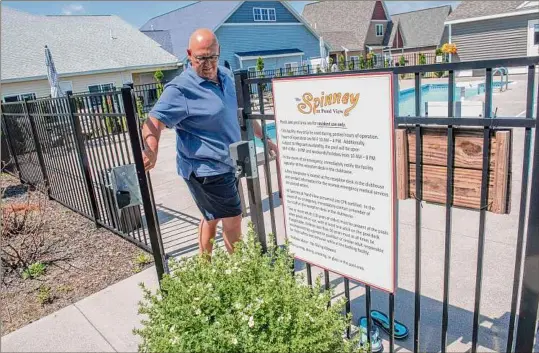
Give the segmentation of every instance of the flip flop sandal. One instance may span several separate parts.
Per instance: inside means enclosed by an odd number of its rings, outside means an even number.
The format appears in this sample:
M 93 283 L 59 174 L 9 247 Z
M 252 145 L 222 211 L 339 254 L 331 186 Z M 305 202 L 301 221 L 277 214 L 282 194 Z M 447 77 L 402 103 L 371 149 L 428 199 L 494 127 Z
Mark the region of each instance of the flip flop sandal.
M 378 328 L 374 324 L 371 327 L 371 351 L 374 353 L 383 352 L 383 347 L 382 342 L 379 336 Z M 368 328 L 367 323 L 367 317 L 361 317 L 358 322 L 359 324 L 360 336 L 360 345 L 363 346 L 368 343 L 368 339 L 367 332 Z
M 390 332 L 390 321 L 387 315 L 381 312 L 376 310 L 371 310 L 371 317 L 375 324 L 379 325 L 389 336 Z M 408 336 L 409 332 L 408 328 L 403 324 L 394 319 L 394 338 L 396 339 L 403 340 Z

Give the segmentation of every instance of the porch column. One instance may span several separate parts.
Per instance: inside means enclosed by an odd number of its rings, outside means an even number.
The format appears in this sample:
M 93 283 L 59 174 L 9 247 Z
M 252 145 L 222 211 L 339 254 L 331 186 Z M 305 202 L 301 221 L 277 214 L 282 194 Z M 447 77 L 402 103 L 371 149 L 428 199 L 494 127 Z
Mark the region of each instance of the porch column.
M 451 45 L 452 41 L 452 26 L 450 23 L 448 26 L 448 41 Z M 452 55 L 450 52 L 449 57 L 449 62 L 452 62 Z

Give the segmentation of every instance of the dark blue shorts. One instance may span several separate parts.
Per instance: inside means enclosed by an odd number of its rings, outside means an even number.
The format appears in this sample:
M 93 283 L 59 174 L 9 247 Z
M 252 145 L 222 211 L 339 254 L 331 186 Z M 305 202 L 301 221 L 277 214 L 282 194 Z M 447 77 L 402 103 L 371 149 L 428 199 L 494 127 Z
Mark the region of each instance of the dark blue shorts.
M 197 177 L 192 173 L 189 179 L 184 179 L 190 191 L 197 206 L 206 220 L 213 220 L 238 216 L 243 213 L 238 188 L 239 182 L 234 173 L 227 173 L 213 176 L 201 177 Z

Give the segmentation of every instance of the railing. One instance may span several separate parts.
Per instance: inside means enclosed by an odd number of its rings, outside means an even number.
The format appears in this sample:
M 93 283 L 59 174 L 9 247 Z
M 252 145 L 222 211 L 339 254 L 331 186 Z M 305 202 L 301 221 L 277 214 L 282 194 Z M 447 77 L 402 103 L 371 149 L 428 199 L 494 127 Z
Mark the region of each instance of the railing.
M 514 144 L 523 152 L 516 165 L 520 166 L 519 210 L 514 223 L 516 227 L 505 232 L 507 236 L 513 235 L 516 240 L 514 270 L 512 280 L 512 295 L 508 298 L 497 297 L 492 299 L 497 303 L 503 300 L 512 302 L 506 319 L 497 321 L 498 325 L 503 321 L 503 326 L 490 331 L 492 336 L 487 338 L 499 341 L 489 349 L 511 352 L 531 352 L 534 346 L 539 298 L 539 292 L 535 285 L 539 276 L 539 216 L 539 182 L 539 130 L 537 121 L 534 117 L 534 103 L 535 71 L 539 61 L 539 57 L 500 60 L 386 68 L 340 73 L 344 75 L 371 72 L 391 72 L 393 76 L 395 97 L 399 94 L 398 82 L 401 75 L 413 75 L 415 91 L 415 116 L 399 116 L 397 97 L 394 102 L 394 117 L 395 127 L 406 127 L 412 130 L 415 141 L 415 163 L 413 170 L 416 176 L 414 195 L 415 210 L 411 214 L 414 219 L 405 221 L 415 234 L 412 239 L 400 239 L 399 245 L 408 240 L 415 242 L 413 293 L 402 287 L 394 294 L 385 294 L 360 283 L 355 283 L 357 293 L 362 293 L 361 298 L 352 298 L 350 288 L 351 281 L 344 277 L 344 294 L 347 300 L 346 313 L 351 313 L 352 307 L 351 302 L 364 302 L 365 312 L 355 306 L 355 314 L 370 317 L 372 297 L 377 294 L 377 310 L 386 305 L 389 318 L 389 352 L 395 352 L 394 320 L 396 314 L 395 305 L 398 300 L 401 308 L 411 308 L 412 315 L 407 317 L 401 309 L 399 322 L 413 322 L 413 328 L 409 331 L 412 341 L 403 343 L 404 349 L 416 352 L 430 350 L 445 352 L 451 340 L 465 341 L 470 338 L 472 353 L 477 352 L 479 345 L 486 345 L 484 337 L 488 329 L 482 325 L 482 339 L 480 343 L 480 321 L 489 319 L 481 315 L 485 250 L 487 219 L 487 206 L 480 206 L 476 212 L 478 217 L 477 256 L 475 263 L 474 303 L 472 312 L 449 305 L 450 295 L 452 253 L 459 250 L 451 247 L 454 240 L 453 223 L 460 221 L 453 214 L 454 209 L 456 145 L 455 134 L 460 127 L 477 127 L 482 136 L 481 186 L 479 205 L 489 205 L 488 193 L 490 180 L 489 170 L 491 150 L 490 137 L 496 128 L 507 128 L 524 136 Z M 266 245 L 266 227 L 270 223 L 273 235 L 284 237 L 277 226 L 283 218 L 276 218 L 276 208 L 283 203 L 275 200 L 272 176 L 274 169 L 280 181 L 279 163 L 275 164 L 269 156 L 266 124 L 276 120 L 272 109 L 268 109 L 261 93 L 267 86 L 271 86 L 271 77 L 251 77 L 246 71 L 236 72 L 236 84 L 239 106 L 240 122 L 243 140 L 254 140 L 252 120 L 262 121 L 262 154 L 263 168 L 258 177 L 247 180 L 250 215 L 262 245 Z M 422 157 L 424 128 L 431 126 L 443 129 L 447 132 L 447 145 L 443 146 L 448 167 L 444 169 L 445 203 L 441 209 L 445 211 L 444 254 L 440 264 L 443 269 L 443 302 L 434 301 L 422 295 L 422 279 L 426 271 L 422 259 L 425 255 L 420 244 L 432 241 L 423 235 L 423 218 L 427 216 L 422 192 L 427 182 L 424 178 Z M 492 119 L 492 106 L 493 74 L 496 67 L 528 67 L 525 118 L 516 116 Z M 455 71 L 486 68 L 485 103 L 483 118 L 454 118 Z M 447 72 L 449 84 L 447 103 L 447 117 L 421 117 L 421 77 L 432 72 Z M 449 313 L 451 308 L 461 319 L 453 325 L 458 325 L 461 333 L 462 318 L 465 314 L 471 323 L 471 337 L 457 336 L 448 329 L 452 326 Z M 439 346 L 431 342 L 427 349 L 422 334 L 422 315 L 429 315 L 429 322 L 434 322 L 427 336 L 432 341 L 434 335 L 440 335 Z M 325 289 L 331 289 L 330 272 L 306 263 L 307 283 L 312 284 L 315 269 L 324 275 Z M 457 269 L 459 285 L 465 283 L 463 276 L 470 271 L 462 267 Z M 432 316 L 438 305 L 441 309 L 440 327 L 436 318 Z M 258 112 L 252 113 L 253 97 L 258 100 Z M 280 193 L 287 194 L 279 182 L 277 188 Z M 262 205 L 269 206 L 269 215 Z M 427 304 L 432 310 L 424 310 Z M 532 150 L 532 139 L 536 141 Z M 429 218 L 433 210 L 429 207 Z M 406 274 L 398 272 L 400 278 Z M 263 181 L 265 189 L 260 186 Z M 498 223 L 491 226 L 498 227 Z
M 161 94 L 164 86 L 166 82 L 160 84 L 156 83 L 139 85 L 135 85 L 133 88 L 135 96 L 137 111 L 139 113 L 147 113 L 151 110 L 153 106 L 157 101 Z
M 130 120 L 137 120 L 135 113 L 126 114 L 126 105 L 133 108 L 134 102 L 130 94 L 125 96 L 121 90 L 113 92 L 80 94 L 54 99 L 50 98 L 2 104 L 2 126 L 18 175 L 22 182 L 33 185 L 66 207 L 94 221 L 96 225 L 110 230 L 146 250 L 151 251 L 148 233 L 155 231 L 148 228 L 148 214 L 139 205 L 118 209 L 110 178 L 112 168 L 135 163 L 131 135 L 128 126 Z
M 412 54 L 374 55 L 372 59 L 360 58 L 357 60 L 346 60 L 333 62 L 332 64 L 326 63 L 327 68 L 324 68 L 319 65 L 304 64 L 297 67 L 269 69 L 260 71 L 248 71 L 248 78 L 268 78 L 319 74 L 327 72 L 343 72 L 350 71 L 389 68 L 403 66 L 430 65 L 435 64 L 436 58 L 435 54 L 431 53 L 416 53 Z M 428 72 L 426 77 L 434 77 L 435 73 Z
M 509 82 L 508 77 L 508 72 L 507 68 L 503 67 L 499 67 L 501 68 L 496 68 L 493 72 L 493 76 L 495 76 L 497 72 L 498 73 L 500 74 L 500 91 L 503 91 L 504 81 L 505 78 L 505 86 L 506 89 L 507 91 Z

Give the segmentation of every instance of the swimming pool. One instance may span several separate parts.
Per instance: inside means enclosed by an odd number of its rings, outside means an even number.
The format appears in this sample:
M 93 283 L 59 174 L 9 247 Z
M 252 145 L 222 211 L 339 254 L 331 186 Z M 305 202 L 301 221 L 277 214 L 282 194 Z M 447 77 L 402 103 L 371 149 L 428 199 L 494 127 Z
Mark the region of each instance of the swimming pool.
M 425 102 L 443 101 L 447 102 L 448 97 L 448 84 L 426 84 L 421 86 L 421 113 L 423 116 L 425 108 L 424 105 Z M 399 116 L 415 116 L 415 88 L 410 88 L 399 91 Z M 461 84 L 456 87 L 454 93 L 455 101 L 460 101 L 463 97 L 467 98 L 479 95 L 485 92 L 485 82 L 472 82 L 465 84 Z M 267 136 L 275 141 L 276 135 L 275 127 L 274 123 L 268 123 L 266 127 Z M 257 152 L 262 151 L 261 148 L 263 144 L 261 140 L 255 139 L 256 148 L 258 147 Z M 493 82 L 493 88 L 499 88 L 502 82 Z M 509 81 L 509 85 L 513 82 Z

